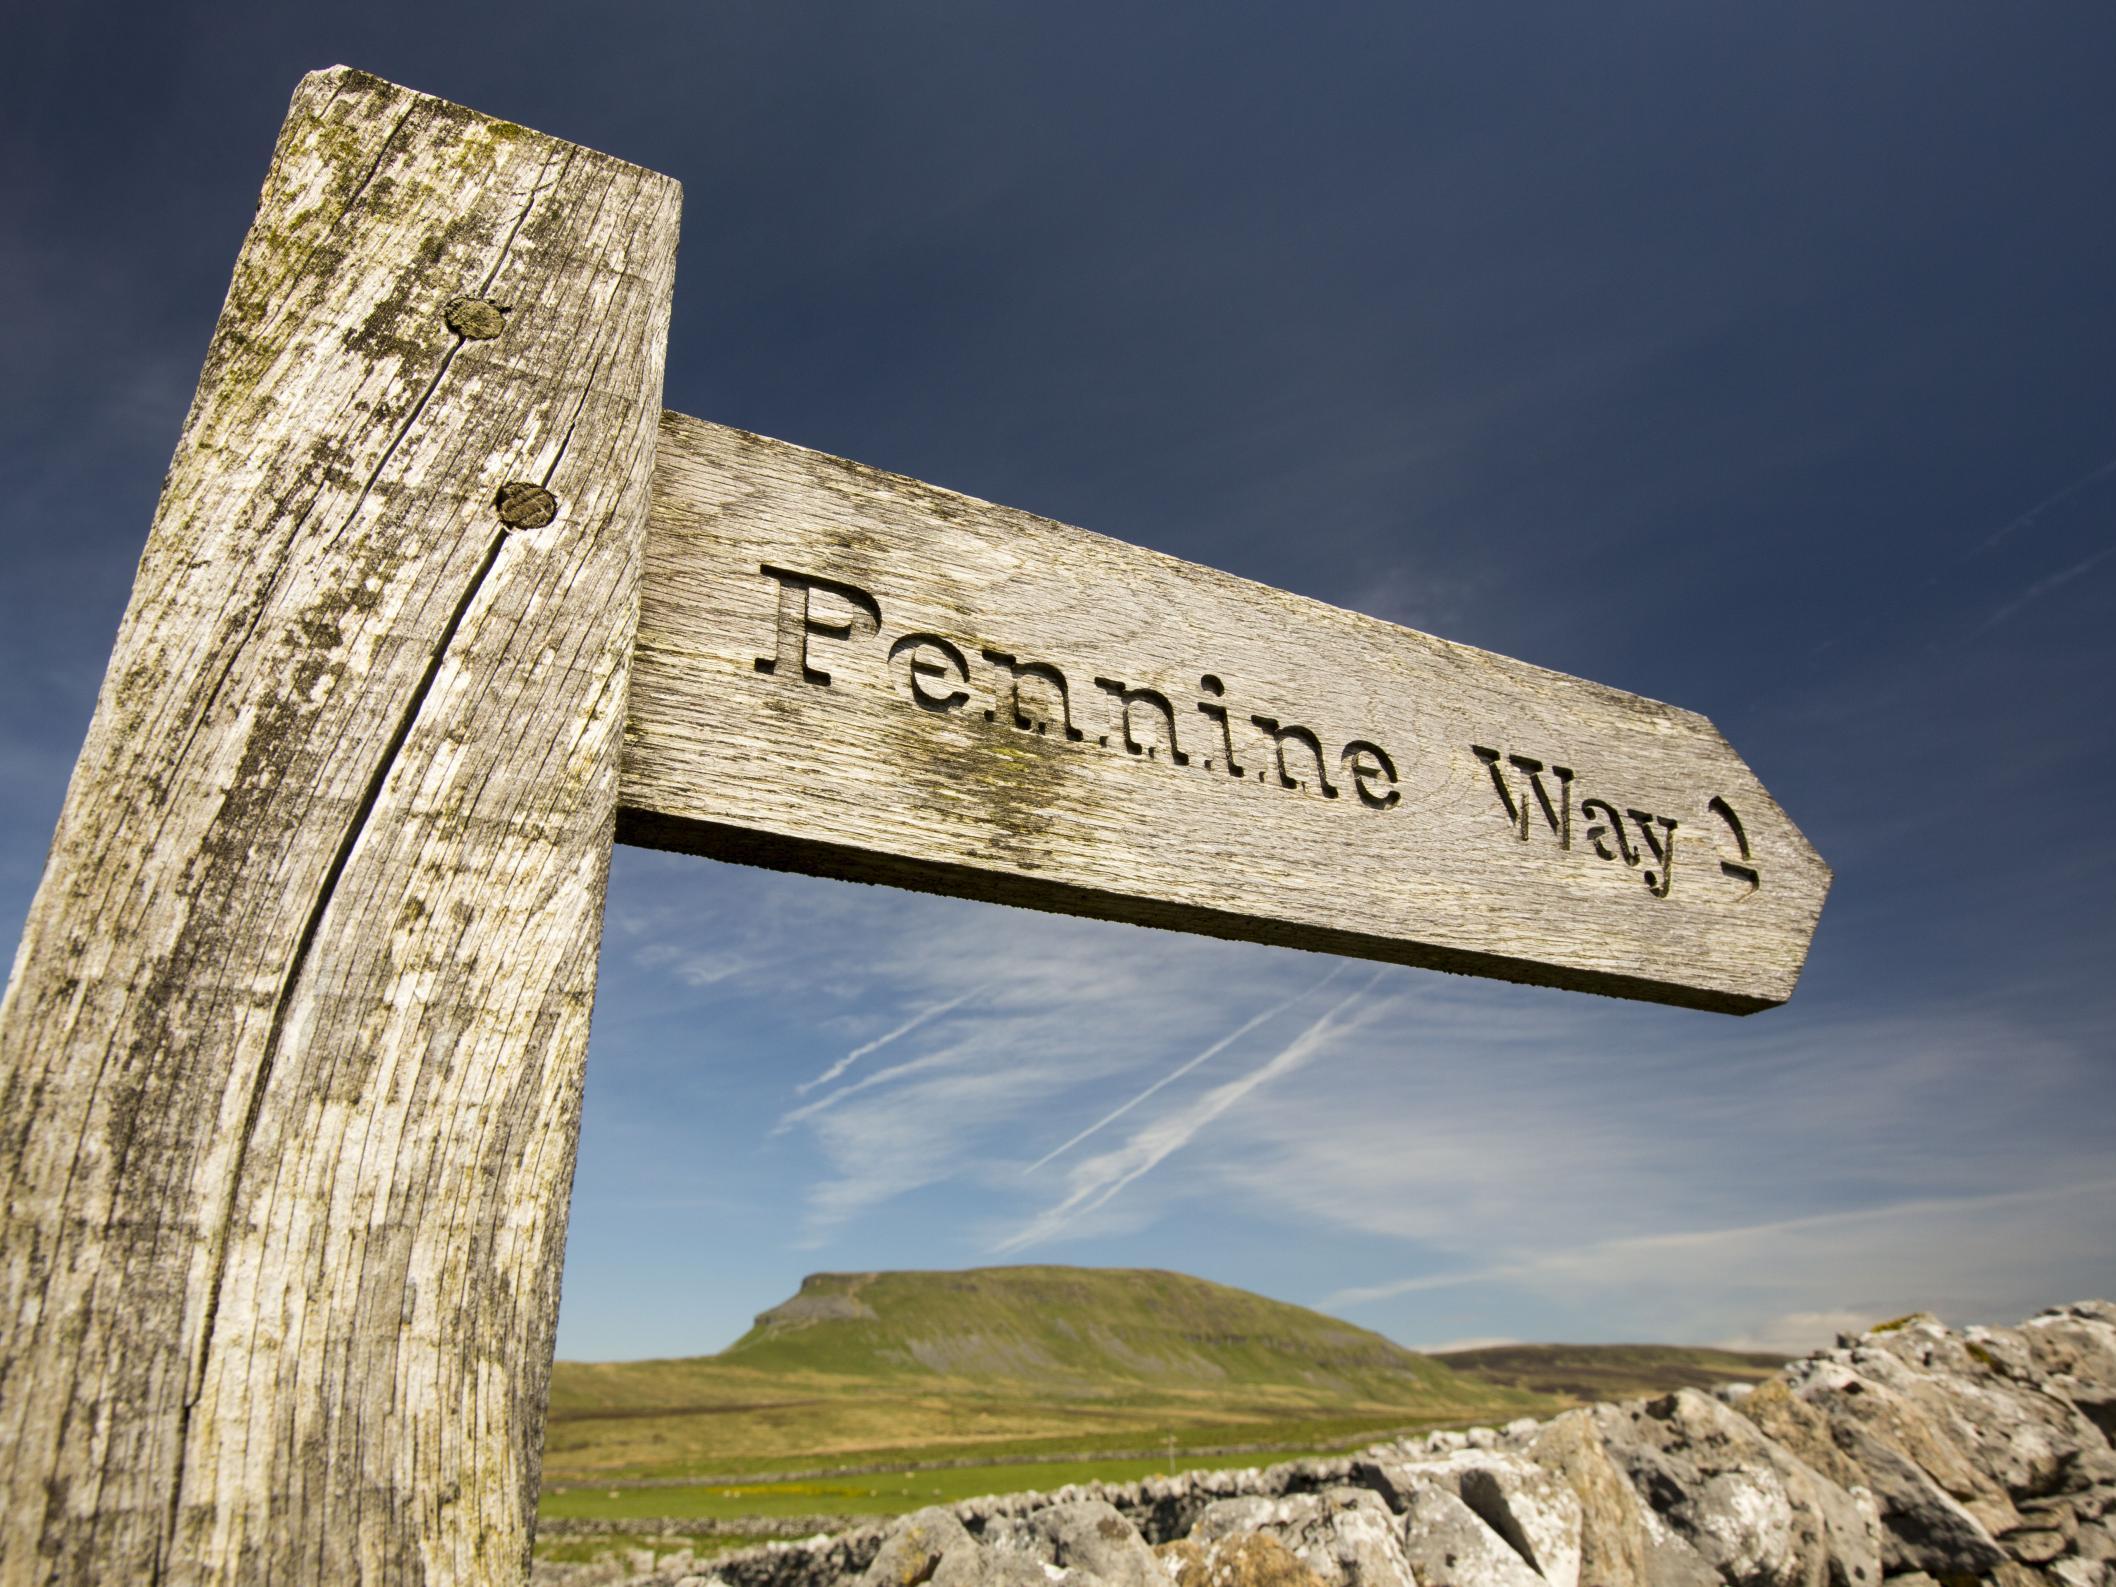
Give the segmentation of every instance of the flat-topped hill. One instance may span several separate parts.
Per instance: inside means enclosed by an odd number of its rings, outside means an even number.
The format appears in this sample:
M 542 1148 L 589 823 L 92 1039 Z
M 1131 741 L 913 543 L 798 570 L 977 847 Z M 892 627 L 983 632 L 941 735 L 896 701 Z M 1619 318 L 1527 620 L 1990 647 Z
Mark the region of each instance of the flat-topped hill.
M 1181 1274 L 1157 1270 L 1022 1266 L 951 1271 L 814 1274 L 720 1355 L 656 1361 L 555 1365 L 546 1458 L 547 1479 L 791 1469 L 856 1461 L 1132 1449 L 1252 1443 L 1283 1446 L 1354 1440 L 1365 1431 L 1506 1416 L 1549 1406 L 1544 1396 L 1459 1375 L 1383 1336 L 1299 1306 Z
M 1247 1385 L 1270 1386 L 1347 1400 L 1481 1400 L 1483 1396 L 1431 1360 L 1373 1332 L 1305 1308 L 1202 1279 L 1163 1270 L 1014 1266 L 952 1271 L 810 1275 L 793 1298 L 759 1315 L 753 1328 L 716 1359 L 732 1365 L 894 1377 L 932 1376 L 1036 1385 L 1069 1394 L 1108 1395 L 1127 1387 L 1232 1389 Z

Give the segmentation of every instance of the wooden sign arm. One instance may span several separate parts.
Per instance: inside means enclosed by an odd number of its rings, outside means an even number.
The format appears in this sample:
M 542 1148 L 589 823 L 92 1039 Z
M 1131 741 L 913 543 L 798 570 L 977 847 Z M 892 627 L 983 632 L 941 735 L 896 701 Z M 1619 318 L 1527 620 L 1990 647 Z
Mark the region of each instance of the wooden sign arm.
M 287 117 L 171 469 L 0 1013 L 0 1582 L 496 1582 L 526 1574 L 660 398 L 681 195 L 673 180 L 342 68 L 304 79 Z

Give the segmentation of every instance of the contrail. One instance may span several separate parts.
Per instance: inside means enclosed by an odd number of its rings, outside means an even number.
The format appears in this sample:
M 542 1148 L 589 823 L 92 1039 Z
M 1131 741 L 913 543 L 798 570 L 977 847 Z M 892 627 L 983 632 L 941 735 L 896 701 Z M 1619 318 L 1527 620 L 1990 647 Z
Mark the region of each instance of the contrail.
M 2116 472 L 2116 459 L 2111 459 L 2047 497 L 2011 520 L 1984 541 L 1982 549 L 1987 550 L 1996 546 L 2020 529 L 2030 526 L 2048 511 Z
M 855 1048 L 816 1077 L 795 1087 L 795 1095 L 803 1095 L 836 1079 L 860 1059 L 892 1043 L 928 1022 L 954 1009 L 986 989 L 988 982 L 945 1002 L 929 1007 L 888 1032 Z
M 1089 1162 L 1085 1179 L 1063 1202 L 1032 1220 L 1030 1224 L 994 1247 L 995 1252 L 1008 1253 L 1047 1238 L 1079 1213 L 1095 1211 L 1185 1145 L 1208 1124 L 1260 1086 L 1306 1063 L 1336 1032 L 1339 1016 L 1373 987 L 1385 971 L 1377 970 L 1372 978 L 1316 1018 L 1273 1057 L 1241 1077 L 1221 1084 L 1178 1116 L 1143 1127 L 1124 1146 Z M 1096 1179 L 1098 1169 L 1111 1177 Z
M 1113 1122 L 1169 1084 L 1192 1071 L 1265 1022 L 1303 1002 L 1334 980 L 1346 966 L 1340 963 L 1307 989 L 1264 1010 L 1171 1071 L 1092 1124 L 1050 1151 L 1022 1171 L 1024 1175 L 1034 1172 Z
M 2008 620 L 2030 603 L 2087 572 L 2116 552 L 2116 545 L 2104 548 L 2072 566 L 2039 580 L 1991 614 L 1977 632 L 1987 631 Z
M 861 1077 L 783 1114 L 774 1127 L 772 1134 L 782 1133 L 796 1123 L 832 1108 L 847 1099 L 906 1075 L 942 1067 L 956 1060 L 963 1048 L 959 1045 L 923 1055 Z

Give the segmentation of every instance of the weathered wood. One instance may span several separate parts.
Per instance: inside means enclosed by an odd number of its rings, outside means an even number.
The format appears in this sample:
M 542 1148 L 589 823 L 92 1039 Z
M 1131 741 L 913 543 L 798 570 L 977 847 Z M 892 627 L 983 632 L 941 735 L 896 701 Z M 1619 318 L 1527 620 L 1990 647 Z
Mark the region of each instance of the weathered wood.
M 295 97 L 177 451 L 0 1015 L 0 1580 L 7 1582 L 504 1582 L 526 1569 L 674 261 L 679 191 L 669 179 L 344 69 L 306 78 Z
M 1827 868 L 1707 720 L 1692 713 L 1330 607 L 1063 525 L 800 448 L 670 414 L 662 426 L 623 773 L 619 840 L 925 890 L 1732 1012 L 1780 1003 L 1793 989 L 1830 879 Z

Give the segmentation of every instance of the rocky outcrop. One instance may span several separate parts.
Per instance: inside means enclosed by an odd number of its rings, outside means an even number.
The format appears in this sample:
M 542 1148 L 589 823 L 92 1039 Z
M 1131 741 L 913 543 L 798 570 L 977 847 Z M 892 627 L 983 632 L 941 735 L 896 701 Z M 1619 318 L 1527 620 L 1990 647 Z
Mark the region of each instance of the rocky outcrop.
M 537 1568 L 538 1587 L 1113 1587 L 1885 1587 L 2116 1587 L 2116 1304 L 2091 1302 L 2051 1310 L 2014 1328 L 1949 1329 L 1927 1315 L 1902 1319 L 1796 1362 L 1752 1392 L 1717 1397 L 1686 1389 L 1664 1397 L 1378 1446 L 1353 1457 L 980 1499 L 828 1538 L 747 1549 L 702 1561 L 683 1556 Z

